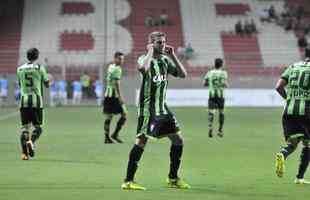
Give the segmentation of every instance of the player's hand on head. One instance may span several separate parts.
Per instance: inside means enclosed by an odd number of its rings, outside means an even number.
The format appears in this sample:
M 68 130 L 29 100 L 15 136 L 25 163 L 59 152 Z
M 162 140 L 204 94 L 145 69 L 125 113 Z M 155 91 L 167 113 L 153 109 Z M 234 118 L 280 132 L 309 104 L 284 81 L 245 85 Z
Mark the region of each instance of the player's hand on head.
M 147 45 L 147 50 L 149 51 L 153 51 L 154 49 L 154 45 L 155 44 L 151 43 Z
M 174 53 L 174 47 L 169 45 L 166 45 L 165 48 L 165 53 L 169 55 L 175 54 Z

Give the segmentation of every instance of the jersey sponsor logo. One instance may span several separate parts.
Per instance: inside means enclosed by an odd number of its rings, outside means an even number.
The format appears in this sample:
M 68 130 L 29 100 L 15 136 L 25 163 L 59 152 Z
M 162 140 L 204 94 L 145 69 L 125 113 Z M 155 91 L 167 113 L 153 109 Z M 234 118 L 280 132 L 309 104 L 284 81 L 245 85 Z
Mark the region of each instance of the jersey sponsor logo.
M 156 83 L 160 82 L 167 81 L 167 76 L 165 75 L 157 75 L 153 77 L 153 82 Z
M 297 97 L 310 99 L 310 91 L 299 89 L 292 89 L 290 93 L 289 92 L 289 97 L 293 97 L 295 98 Z

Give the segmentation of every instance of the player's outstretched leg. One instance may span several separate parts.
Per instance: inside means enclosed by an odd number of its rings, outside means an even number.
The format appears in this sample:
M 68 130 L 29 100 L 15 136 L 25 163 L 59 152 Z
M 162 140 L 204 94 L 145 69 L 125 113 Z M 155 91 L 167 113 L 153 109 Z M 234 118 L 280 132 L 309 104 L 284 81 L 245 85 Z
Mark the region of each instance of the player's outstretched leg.
M 21 148 L 22 152 L 21 159 L 23 160 L 27 160 L 29 159 L 28 154 L 27 146 L 27 142 L 29 139 L 29 133 L 28 128 L 24 127 L 22 130 L 20 138 Z
M 285 169 L 285 161 L 289 155 L 295 151 L 299 142 L 299 139 L 297 138 L 293 138 L 295 139 L 288 139 L 287 141 L 287 145 L 284 147 L 282 147 L 280 152 L 276 154 L 275 164 L 276 168 L 276 173 L 278 177 L 283 177 L 283 176 Z
M 220 110 L 219 113 L 219 124 L 218 135 L 219 137 L 223 137 L 224 134 L 223 133 L 224 117 L 224 113 L 223 110 Z
M 144 149 L 145 146 L 147 142 L 147 138 L 144 136 L 142 136 L 137 139 L 136 143 L 131 150 L 129 156 L 125 181 L 122 185 L 122 189 L 127 190 L 145 190 L 146 188 L 138 184 L 134 181 L 134 177 L 138 167 L 138 163 L 140 160 L 142 156 Z
M 184 189 L 188 189 L 190 188 L 189 184 L 188 184 L 178 176 L 178 172 L 181 162 L 181 160 L 183 152 L 183 139 L 180 134 L 172 134 L 168 136 L 171 142 L 170 153 L 170 168 L 167 181 L 168 187 L 175 188 Z
M 110 124 L 112 119 L 112 115 L 106 115 L 106 118 L 104 123 L 104 127 L 105 141 L 106 144 L 113 143 L 113 141 L 111 139 L 109 134 L 110 130 Z
M 123 142 L 119 137 L 119 133 L 122 128 L 123 127 L 125 123 L 127 118 L 126 114 L 122 114 L 122 115 L 118 121 L 116 126 L 115 130 L 111 136 L 111 138 L 118 142 L 119 143 L 123 143 Z
M 303 142 L 304 146 L 301 153 L 300 158 L 300 162 L 297 176 L 296 177 L 295 183 L 298 184 L 310 184 L 310 182 L 305 180 L 304 179 L 304 175 L 307 169 L 309 164 L 310 155 L 310 151 L 309 142 L 307 141 L 305 141 Z
M 210 138 L 213 137 L 213 129 L 212 129 L 214 118 L 214 111 L 213 110 L 209 110 L 208 115 L 208 124 L 209 130 L 208 134 Z

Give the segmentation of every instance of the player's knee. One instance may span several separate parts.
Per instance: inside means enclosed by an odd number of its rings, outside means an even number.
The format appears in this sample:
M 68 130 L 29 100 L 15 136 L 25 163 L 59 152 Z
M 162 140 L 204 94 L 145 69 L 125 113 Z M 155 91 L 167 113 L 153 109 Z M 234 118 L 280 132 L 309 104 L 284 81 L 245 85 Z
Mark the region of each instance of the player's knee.
M 41 135 L 43 131 L 42 127 L 38 126 L 36 126 L 33 132 L 33 134 L 37 134 L 35 135 L 40 136 Z
M 21 132 L 21 136 L 20 137 L 22 142 L 25 142 L 29 140 L 29 131 L 24 130 Z
M 144 136 L 142 136 L 136 139 L 136 145 L 143 149 L 144 149 L 147 143 L 147 138 Z
M 118 125 L 122 125 L 120 126 L 124 125 L 127 119 L 125 115 L 125 117 L 123 116 L 121 116 L 118 123 L 120 124 Z
M 290 138 L 289 140 L 288 138 L 287 145 L 293 149 L 296 149 L 300 140 L 297 138 Z
M 172 144 L 175 145 L 182 146 L 184 144 L 184 140 L 180 133 L 175 133 L 177 134 L 173 134 L 169 136 L 169 140 L 170 139 Z

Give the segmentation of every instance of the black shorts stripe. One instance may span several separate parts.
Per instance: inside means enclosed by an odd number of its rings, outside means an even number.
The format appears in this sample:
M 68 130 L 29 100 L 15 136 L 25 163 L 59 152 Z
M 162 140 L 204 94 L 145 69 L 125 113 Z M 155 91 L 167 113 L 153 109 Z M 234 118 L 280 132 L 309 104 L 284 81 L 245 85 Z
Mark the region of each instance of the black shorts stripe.
M 309 117 L 310 117 L 310 101 L 305 101 L 305 115 Z
M 37 104 L 37 108 L 40 108 L 41 106 L 41 100 L 39 96 L 39 95 L 36 94 Z
M 140 114 L 142 114 L 144 109 L 144 100 L 145 96 L 144 96 L 146 88 L 145 87 L 146 78 L 147 74 L 145 73 L 143 73 L 142 84 L 140 89 L 139 102 L 140 110 Z
M 21 100 L 20 98 L 21 104 L 21 108 L 25 107 L 24 106 L 24 96 L 21 96 Z
M 167 82 L 163 81 L 161 82 L 160 91 L 159 104 L 159 108 L 160 114 L 161 114 L 165 113 L 163 111 L 163 96 L 164 90 L 166 83 Z M 165 75 L 165 71 L 164 66 L 162 62 L 159 62 L 160 73 L 161 75 Z
M 28 107 L 32 107 L 33 105 L 33 98 L 32 100 L 33 96 L 32 95 L 28 95 Z
M 156 112 L 155 114 L 155 109 L 156 93 L 156 83 L 154 83 L 151 79 L 150 82 L 151 86 L 150 97 L 150 103 L 149 108 L 150 114 L 151 116 L 155 116 Z M 151 66 L 150 68 L 151 76 L 149 77 L 154 77 L 156 73 L 154 68 L 154 64 L 155 63 L 151 62 Z
M 293 110 L 293 115 L 299 115 L 299 114 L 300 100 L 295 100 Z

